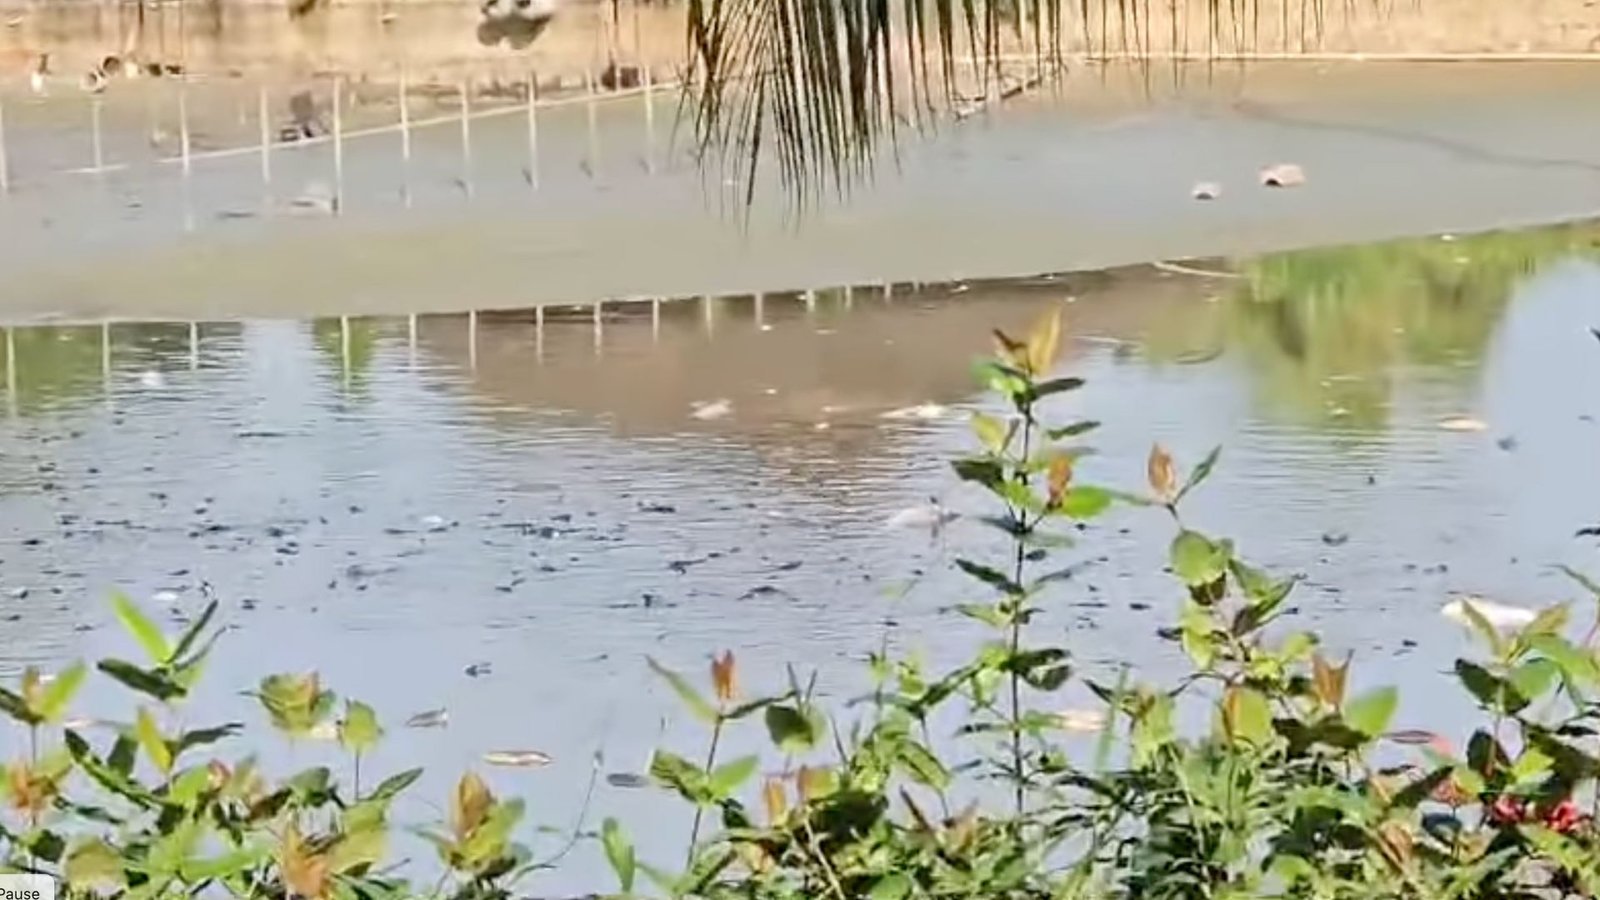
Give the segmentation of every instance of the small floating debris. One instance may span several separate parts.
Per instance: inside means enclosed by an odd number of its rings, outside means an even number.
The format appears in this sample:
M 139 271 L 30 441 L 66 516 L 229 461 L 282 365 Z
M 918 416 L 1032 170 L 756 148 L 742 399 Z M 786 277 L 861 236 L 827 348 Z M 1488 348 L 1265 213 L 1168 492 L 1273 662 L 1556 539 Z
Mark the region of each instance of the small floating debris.
M 492 751 L 485 753 L 483 758 L 486 764 L 495 766 L 521 768 L 534 768 L 547 766 L 552 762 L 552 758 L 547 754 L 536 750 L 507 750 L 505 751 Z
M 466 666 L 463 671 L 467 676 L 476 678 L 488 675 L 492 673 L 492 664 L 488 662 L 476 662 Z
M 1463 595 L 1445 604 L 1440 611 L 1444 617 L 1461 624 L 1470 625 L 1472 620 L 1467 611 L 1469 607 L 1493 627 L 1504 630 L 1515 630 L 1523 628 L 1535 621 L 1539 614 L 1533 610 L 1496 603 L 1477 596 Z
M 649 787 L 651 783 L 648 777 L 634 773 L 618 772 L 606 774 L 605 779 L 610 786 L 627 789 L 639 789 Z
M 1487 424 L 1481 420 L 1466 416 L 1452 416 L 1438 421 L 1438 428 L 1445 431 L 1464 433 L 1481 432 L 1487 429 Z
M 430 515 L 422 518 L 421 523 L 424 529 L 431 533 L 440 533 L 448 530 L 451 524 L 443 517 L 436 515 Z
M 1301 186 L 1307 181 L 1303 170 L 1299 165 L 1288 163 L 1281 163 L 1263 169 L 1260 174 L 1260 181 L 1263 186 L 1274 188 L 1288 188 Z
M 1067 710 L 1056 714 L 1057 722 L 1063 730 L 1076 733 L 1095 733 L 1103 730 L 1107 723 L 1107 715 L 1103 710 L 1093 709 L 1082 709 L 1078 710 Z
M 406 720 L 405 725 L 410 728 L 435 728 L 447 726 L 449 720 L 449 715 L 447 710 L 440 708 L 417 713 Z
M 1440 736 L 1432 732 L 1418 729 L 1409 729 L 1390 732 L 1383 735 L 1384 739 L 1392 743 L 1408 746 L 1431 746 L 1441 740 Z
M 1513 435 L 1508 435 L 1497 440 L 1496 444 L 1499 449 L 1506 452 L 1512 452 L 1516 450 L 1518 446 L 1518 439 Z
M 149 370 L 140 374 L 138 378 L 140 385 L 148 389 L 159 389 L 165 386 L 165 378 L 161 372 L 153 370 Z
M 1331 547 L 1341 546 L 1347 543 L 1350 537 L 1348 533 L 1340 531 L 1330 531 L 1322 535 L 1321 539 L 1324 544 Z
M 940 419 L 948 415 L 949 409 L 942 405 L 930 402 L 891 410 L 882 414 L 881 418 L 893 420 L 913 420 L 932 421 Z
M 1192 189 L 1191 194 L 1192 198 L 1199 201 L 1208 201 L 1218 199 L 1221 195 L 1222 190 L 1220 185 L 1214 182 L 1203 181 L 1195 184 Z
M 710 401 L 697 401 L 691 404 L 691 417 L 698 420 L 707 421 L 723 418 L 732 413 L 732 402 L 724 397 Z
M 931 498 L 927 504 L 910 507 L 893 513 L 886 522 L 886 526 L 891 529 L 912 530 L 937 530 L 960 515 L 944 509 L 937 499 Z

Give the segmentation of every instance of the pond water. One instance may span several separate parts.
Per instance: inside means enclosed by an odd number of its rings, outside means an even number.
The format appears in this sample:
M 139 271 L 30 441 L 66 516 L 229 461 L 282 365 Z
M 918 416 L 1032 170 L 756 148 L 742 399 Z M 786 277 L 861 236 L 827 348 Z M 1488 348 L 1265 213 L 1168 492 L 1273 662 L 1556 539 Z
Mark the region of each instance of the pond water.
M 967 364 L 987 349 L 989 327 L 1020 328 L 1052 306 L 1064 310 L 1071 337 L 1061 368 L 1089 381 L 1054 412 L 1105 421 L 1081 476 L 1136 490 L 1153 440 L 1190 465 L 1219 443 L 1222 465 L 1192 502 L 1195 524 L 1236 538 L 1248 558 L 1304 577 L 1292 619 L 1321 629 L 1333 651 L 1356 653 L 1355 681 L 1402 685 L 1404 725 L 1449 729 L 1467 713 L 1442 671 L 1469 643 L 1436 612 L 1452 590 L 1533 606 L 1576 597 L 1555 564 L 1595 565 L 1595 547 L 1573 534 L 1600 519 L 1598 426 L 1600 227 L 1582 224 L 1527 232 L 1422 239 L 1193 265 L 1214 275 L 1143 267 L 1012 281 L 677 301 L 563 309 L 442 316 L 20 327 L 5 331 L 5 410 L 0 425 L 0 614 L 8 622 L 4 668 L 138 652 L 112 621 L 106 597 L 122 588 L 175 628 L 215 592 L 227 629 L 186 720 L 261 719 L 243 692 L 269 672 L 318 669 L 332 688 L 375 705 L 391 731 L 372 768 L 425 764 L 430 773 L 397 813 L 410 822 L 436 817 L 452 777 L 491 750 L 535 748 L 555 757 L 545 770 L 491 770 L 495 787 L 528 797 L 534 821 L 570 828 L 599 751 L 604 771 L 636 772 L 659 741 L 689 751 L 704 740 L 646 668 L 647 655 L 702 678 L 710 653 L 733 649 L 752 688 L 780 686 L 785 665 L 821 669 L 823 691 L 840 701 L 860 682 L 857 661 L 884 639 L 939 663 L 959 658 L 979 637 L 949 606 L 974 597 L 953 559 L 996 550 L 984 529 L 959 519 L 940 535 L 889 528 L 890 516 L 931 496 L 970 516 L 985 502 L 956 484 L 946 460 L 971 445 L 965 417 L 988 402 L 971 387 Z M 1123 509 L 1094 524 L 1062 559 L 1090 565 L 1047 597 L 1038 636 L 1061 639 L 1091 674 L 1128 662 L 1149 678 L 1171 673 L 1177 656 L 1155 631 L 1170 621 L 1180 592 L 1160 568 L 1171 525 L 1153 511 Z M 663 796 L 601 784 L 589 815 L 619 814 L 634 823 L 646 858 L 672 861 L 681 852 L 683 811 Z M 600 885 L 598 850 L 585 845 L 534 893 L 567 893 Z M 126 716 L 125 695 L 99 680 L 83 701 L 89 715 Z M 262 747 L 276 766 L 333 758 L 322 746 Z M 447 708 L 447 728 L 405 729 L 409 714 Z M 1483 431 L 1442 430 L 1449 416 L 1481 420 Z

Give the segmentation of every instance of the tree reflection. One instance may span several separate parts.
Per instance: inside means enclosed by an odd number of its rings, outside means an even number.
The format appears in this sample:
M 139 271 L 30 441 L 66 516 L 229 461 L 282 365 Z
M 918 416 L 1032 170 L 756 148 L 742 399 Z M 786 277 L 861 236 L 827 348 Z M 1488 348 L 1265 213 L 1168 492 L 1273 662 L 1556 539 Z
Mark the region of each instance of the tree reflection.
M 1517 287 L 1547 265 L 1577 256 L 1600 256 L 1600 225 L 1589 223 L 1546 229 L 1478 235 L 1451 240 L 1432 238 L 1276 254 L 1242 264 L 1238 286 L 1192 319 L 1174 324 L 1184 335 L 1177 341 L 1171 331 L 1149 343 L 1153 357 L 1170 361 L 1198 352 L 1197 347 L 1224 342 L 1249 370 L 1259 399 L 1269 415 L 1302 423 L 1349 429 L 1377 430 L 1387 426 L 1395 380 L 1409 367 L 1426 367 L 1434 378 L 1465 380 L 1472 377 Z

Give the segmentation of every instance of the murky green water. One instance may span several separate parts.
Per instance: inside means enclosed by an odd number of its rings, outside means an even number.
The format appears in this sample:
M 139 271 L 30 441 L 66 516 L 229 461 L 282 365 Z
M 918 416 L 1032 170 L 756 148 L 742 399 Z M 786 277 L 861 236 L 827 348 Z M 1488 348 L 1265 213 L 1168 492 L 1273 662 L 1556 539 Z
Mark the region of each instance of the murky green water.
M 695 671 L 718 649 L 734 649 L 753 684 L 777 684 L 786 664 L 819 668 L 833 697 L 849 693 L 856 659 L 881 638 L 945 661 L 970 648 L 974 631 L 946 608 L 971 596 L 952 558 L 989 549 L 984 529 L 957 522 L 939 538 L 886 526 L 893 512 L 935 496 L 969 514 L 983 501 L 956 486 L 945 461 L 968 444 L 964 415 L 981 404 L 966 375 L 991 326 L 1016 327 L 1060 303 L 1074 338 L 1062 367 L 1090 381 L 1065 412 L 1106 421 L 1084 475 L 1137 488 L 1150 442 L 1160 440 L 1189 463 L 1220 442 L 1224 462 L 1192 506 L 1198 525 L 1237 537 L 1250 557 L 1306 576 L 1293 616 L 1359 657 L 1358 678 L 1401 683 L 1406 724 L 1446 727 L 1464 713 L 1440 672 L 1466 643 L 1436 612 L 1452 590 L 1533 606 L 1573 596 L 1554 564 L 1597 567 L 1600 555 L 1573 532 L 1600 519 L 1597 326 L 1600 322 L 1600 228 L 1578 227 L 1312 251 L 1242 263 L 1230 278 L 1140 268 L 1018 282 L 852 291 L 606 306 L 598 326 L 588 310 L 426 317 L 18 328 L 7 331 L 0 449 L 0 615 L 7 619 L 6 668 L 134 652 L 112 622 L 104 598 L 120 587 L 175 622 L 195 614 L 209 589 L 222 599 L 228 629 L 190 719 L 255 718 L 241 692 L 271 671 L 318 668 L 334 688 L 373 703 L 393 728 L 377 766 L 425 763 L 432 774 L 401 814 L 427 820 L 449 777 L 491 749 L 540 748 L 556 758 L 548 770 L 496 774 L 498 787 L 527 795 L 536 821 L 570 825 L 597 750 L 610 771 L 638 770 L 652 744 L 700 740 L 645 669 L 646 655 Z M 1175 650 L 1155 635 L 1180 595 L 1160 569 L 1169 525 L 1155 514 L 1128 509 L 1091 528 L 1073 557 L 1093 564 L 1050 596 L 1040 630 L 1061 636 L 1091 672 L 1128 660 L 1154 676 L 1172 670 Z M 601 786 L 594 814 L 619 813 L 641 823 L 648 855 L 668 859 L 680 842 L 676 805 L 649 792 Z M 595 862 L 586 846 L 541 892 L 593 887 Z M 448 728 L 416 732 L 399 726 L 413 711 L 448 708 Z M 94 714 L 123 714 L 123 697 L 103 684 L 87 700 Z M 304 764 L 327 753 L 307 746 L 266 750 L 271 759 Z M 1481 432 L 1444 431 L 1440 420 L 1465 415 L 1485 423 Z M 728 413 L 694 415 L 721 400 Z

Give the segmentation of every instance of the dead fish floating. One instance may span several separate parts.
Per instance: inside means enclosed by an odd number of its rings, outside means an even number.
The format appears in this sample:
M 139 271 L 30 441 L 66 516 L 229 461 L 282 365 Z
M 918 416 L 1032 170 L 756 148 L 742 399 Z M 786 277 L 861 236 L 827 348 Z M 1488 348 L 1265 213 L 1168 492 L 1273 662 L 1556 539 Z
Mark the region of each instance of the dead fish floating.
M 1445 431 L 1463 433 L 1475 433 L 1487 430 L 1487 424 L 1481 420 L 1467 416 L 1451 416 L 1438 421 L 1438 428 Z
M 1464 625 L 1471 625 L 1473 621 L 1469 608 L 1490 625 L 1499 630 L 1515 631 L 1526 627 L 1538 619 L 1538 612 L 1522 607 L 1516 607 L 1497 603 L 1472 595 L 1463 595 L 1453 599 L 1441 607 L 1440 613 L 1446 618 Z
M 516 768 L 541 768 L 549 765 L 553 760 L 548 754 L 535 750 L 507 750 L 503 751 L 491 751 L 484 754 L 483 758 L 485 763 L 492 766 Z
M 406 720 L 405 725 L 410 728 L 437 728 L 446 726 L 449 721 L 449 715 L 447 710 L 441 708 L 417 713 Z
M 1260 182 L 1263 186 L 1273 188 L 1289 188 L 1301 186 L 1307 181 L 1303 170 L 1299 165 L 1288 163 L 1281 163 L 1263 169 L 1260 173 Z

